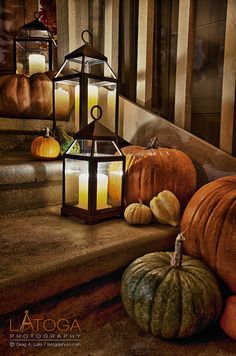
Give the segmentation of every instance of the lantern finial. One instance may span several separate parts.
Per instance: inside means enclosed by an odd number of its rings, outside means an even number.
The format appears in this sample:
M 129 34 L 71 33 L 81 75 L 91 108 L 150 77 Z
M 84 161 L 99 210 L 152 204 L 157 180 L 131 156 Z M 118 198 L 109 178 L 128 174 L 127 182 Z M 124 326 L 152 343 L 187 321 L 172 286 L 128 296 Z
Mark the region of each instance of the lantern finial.
M 83 32 L 82 30 L 81 37 L 82 39 L 85 44 L 92 46 L 93 38 L 93 37 L 92 33 L 88 30 L 84 30 Z M 89 34 L 89 41 L 86 41 L 84 38 L 84 34 L 87 33 Z
M 36 11 L 35 13 L 34 11 L 34 17 L 35 19 L 39 19 L 41 17 L 40 12 Z

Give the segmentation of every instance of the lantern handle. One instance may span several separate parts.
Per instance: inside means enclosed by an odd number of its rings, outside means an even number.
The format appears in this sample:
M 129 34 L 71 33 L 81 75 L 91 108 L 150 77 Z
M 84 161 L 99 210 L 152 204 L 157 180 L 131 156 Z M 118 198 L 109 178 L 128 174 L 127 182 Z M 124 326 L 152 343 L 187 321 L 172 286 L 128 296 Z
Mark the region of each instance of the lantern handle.
M 94 105 L 91 109 L 90 113 L 92 118 L 96 121 L 100 120 L 100 119 L 102 116 L 102 108 L 98 105 Z M 93 115 L 93 110 L 97 108 L 99 110 L 99 114 L 97 118 Z
M 84 43 L 92 46 L 93 35 L 92 34 L 89 30 L 84 30 L 83 32 L 82 30 L 81 37 Z M 84 38 L 84 34 L 87 33 L 88 33 L 90 38 L 91 39 L 87 42 Z
M 39 19 L 41 16 L 40 12 L 39 11 L 35 11 L 37 12 L 34 12 L 34 17 L 35 19 Z

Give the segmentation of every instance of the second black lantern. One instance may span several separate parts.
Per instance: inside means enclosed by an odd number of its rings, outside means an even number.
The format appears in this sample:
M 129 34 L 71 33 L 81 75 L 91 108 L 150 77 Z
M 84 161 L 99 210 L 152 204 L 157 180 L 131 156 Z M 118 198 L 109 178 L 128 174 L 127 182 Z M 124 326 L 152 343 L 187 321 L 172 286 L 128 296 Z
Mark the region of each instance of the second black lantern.
M 92 47 L 89 43 L 84 40 L 83 35 L 88 30 L 82 32 L 82 38 L 85 44 L 79 48 L 65 56 L 64 62 L 58 71 L 53 81 L 53 95 L 54 129 L 58 121 L 70 121 L 74 122 L 74 126 L 75 132 L 82 128 L 92 121 L 90 112 L 93 105 L 98 105 L 102 108 L 103 114 L 101 121 L 103 125 L 107 127 L 118 135 L 118 80 L 108 63 L 106 57 Z

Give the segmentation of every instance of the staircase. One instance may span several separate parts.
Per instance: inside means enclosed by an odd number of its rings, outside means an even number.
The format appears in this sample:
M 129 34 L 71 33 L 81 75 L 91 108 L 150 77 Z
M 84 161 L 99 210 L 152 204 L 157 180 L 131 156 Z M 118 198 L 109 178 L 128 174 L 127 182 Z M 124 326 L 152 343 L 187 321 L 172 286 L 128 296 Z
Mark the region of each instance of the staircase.
M 62 191 L 62 159 L 51 161 L 39 161 L 34 159 L 29 151 L 13 151 L 0 154 L 0 228 L 1 256 L 0 273 L 2 277 L 0 285 L 0 315 L 14 311 L 53 297 L 85 283 L 122 269 L 137 257 L 149 252 L 173 248 L 174 242 L 178 229 L 155 224 L 142 228 L 130 226 L 122 219 L 107 220 L 96 225 L 87 225 L 79 219 L 61 217 L 60 210 Z

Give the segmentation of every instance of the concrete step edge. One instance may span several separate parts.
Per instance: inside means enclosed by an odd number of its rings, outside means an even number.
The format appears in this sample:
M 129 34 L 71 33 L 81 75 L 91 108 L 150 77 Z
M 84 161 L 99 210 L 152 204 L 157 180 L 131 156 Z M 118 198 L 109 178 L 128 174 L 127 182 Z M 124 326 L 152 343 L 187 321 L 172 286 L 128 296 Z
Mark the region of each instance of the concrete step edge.
M 62 162 L 58 161 L 48 162 L 45 161 L 43 162 L 17 163 L 13 164 L 0 165 L 0 188 L 6 186 L 14 186 L 23 184 L 28 183 L 40 183 L 56 181 L 61 181 L 62 177 Z

